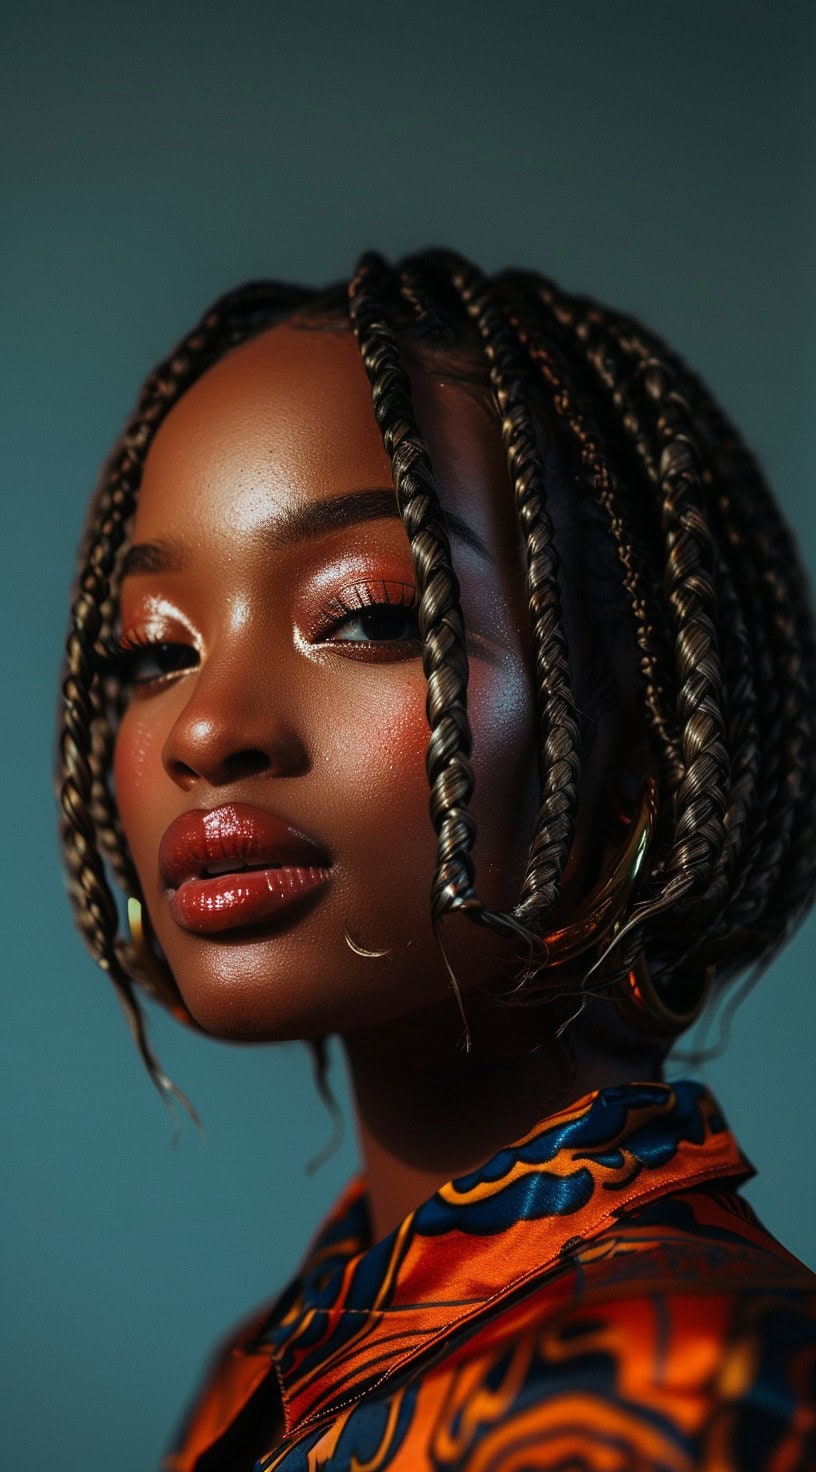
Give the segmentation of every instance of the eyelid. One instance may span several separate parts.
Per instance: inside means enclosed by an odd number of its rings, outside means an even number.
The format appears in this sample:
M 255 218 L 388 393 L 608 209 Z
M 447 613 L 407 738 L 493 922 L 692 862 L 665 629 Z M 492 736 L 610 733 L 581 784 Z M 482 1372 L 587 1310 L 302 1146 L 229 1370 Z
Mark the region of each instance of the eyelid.
M 174 600 L 151 596 L 146 599 L 124 600 L 117 610 L 113 623 L 112 637 L 124 648 L 134 645 L 184 643 L 191 645 L 200 653 L 202 641 L 199 633 Z
M 180 603 L 164 591 L 159 592 L 154 588 L 128 588 L 127 592 L 122 591 L 117 602 L 116 615 L 113 621 L 114 632 L 124 637 L 131 635 L 151 638 L 158 642 L 169 642 L 178 638 L 197 642 L 197 633 L 188 613 Z
M 419 595 L 415 585 L 398 578 L 368 577 L 363 576 L 334 590 L 314 608 L 306 610 L 302 630 L 311 644 L 321 643 L 331 631 L 345 620 L 370 608 L 384 606 L 414 609 L 419 607 Z
M 130 628 L 125 631 L 105 637 L 97 642 L 98 672 L 102 679 L 112 676 L 117 679 L 123 688 L 128 688 L 132 691 L 149 689 L 172 681 L 189 670 L 197 667 L 201 652 L 196 641 L 163 637 L 152 637 L 144 630 Z M 152 651 L 158 663 L 160 650 L 183 650 L 195 657 L 194 661 L 164 671 L 146 679 L 139 680 L 131 672 L 140 657 L 148 658 Z

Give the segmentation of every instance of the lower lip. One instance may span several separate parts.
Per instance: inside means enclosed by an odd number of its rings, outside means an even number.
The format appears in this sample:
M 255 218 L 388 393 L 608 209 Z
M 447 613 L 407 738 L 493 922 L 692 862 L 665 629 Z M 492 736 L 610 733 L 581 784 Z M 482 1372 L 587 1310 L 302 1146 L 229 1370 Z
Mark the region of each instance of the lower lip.
M 235 928 L 257 925 L 275 918 L 326 882 L 331 871 L 324 867 L 285 867 L 243 871 L 200 879 L 189 879 L 168 895 L 172 918 L 182 929 L 202 934 L 210 934 Z

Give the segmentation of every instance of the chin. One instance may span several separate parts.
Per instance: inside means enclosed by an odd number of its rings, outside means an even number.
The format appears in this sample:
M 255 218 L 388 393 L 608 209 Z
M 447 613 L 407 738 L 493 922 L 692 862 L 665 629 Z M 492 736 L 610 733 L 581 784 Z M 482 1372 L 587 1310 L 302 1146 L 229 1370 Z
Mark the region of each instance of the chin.
M 295 957 L 274 960 L 240 954 L 236 948 L 220 954 L 201 956 L 194 966 L 177 964 L 172 968 L 184 1002 L 198 1027 L 214 1038 L 239 1043 L 310 1042 L 336 1033 L 341 1035 L 395 1022 L 415 1012 L 452 999 L 446 972 L 440 968 L 423 968 L 423 986 L 417 987 L 417 969 L 411 964 L 409 975 L 401 975 L 392 969 L 372 971 L 373 962 L 341 958 L 330 968 L 314 964 L 311 968 Z
M 185 1005 L 198 1026 L 210 1036 L 228 1042 L 258 1044 L 310 1039 L 324 1036 L 328 1030 L 325 1005 L 309 1005 L 310 987 L 301 985 L 295 998 L 289 986 L 277 986 L 274 978 L 267 977 L 261 984 L 254 978 L 216 972 L 209 968 L 200 968 L 194 979 L 177 978 Z

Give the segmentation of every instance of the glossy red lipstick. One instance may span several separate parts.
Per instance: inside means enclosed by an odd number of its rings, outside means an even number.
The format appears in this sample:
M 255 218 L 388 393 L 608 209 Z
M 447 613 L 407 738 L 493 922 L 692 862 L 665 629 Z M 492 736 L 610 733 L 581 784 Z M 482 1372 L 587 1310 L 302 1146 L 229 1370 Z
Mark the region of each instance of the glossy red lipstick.
M 159 870 L 174 921 L 183 929 L 202 934 L 259 924 L 278 916 L 282 911 L 327 882 L 332 862 L 318 843 L 268 811 L 237 802 L 208 811 L 192 809 L 175 820 L 163 835 L 159 849 Z

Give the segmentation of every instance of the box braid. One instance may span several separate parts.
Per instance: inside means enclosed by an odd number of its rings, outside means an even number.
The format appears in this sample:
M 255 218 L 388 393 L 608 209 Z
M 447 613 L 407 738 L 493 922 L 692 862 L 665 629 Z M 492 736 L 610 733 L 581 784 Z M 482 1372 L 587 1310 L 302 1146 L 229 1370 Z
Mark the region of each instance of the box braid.
M 707 495 L 708 510 L 716 526 L 715 551 L 722 652 L 724 666 L 730 750 L 732 754 L 731 784 L 725 821 L 726 838 L 709 891 L 708 909 L 721 920 L 726 905 L 743 885 L 747 873 L 739 861 L 754 825 L 762 817 L 758 800 L 759 786 L 768 768 L 760 765 L 760 735 L 758 725 L 757 688 L 751 639 L 727 551 L 731 539 L 721 521 L 712 488 L 714 480 L 710 464 L 704 464 L 702 475 Z M 615 358 L 610 338 L 591 334 L 596 312 L 578 323 L 578 335 L 588 347 L 588 359 L 605 384 L 614 383 L 618 401 L 627 404 L 629 433 L 647 478 L 654 485 L 657 481 L 656 463 L 635 407 L 630 385 L 631 369 L 625 359 Z M 770 673 L 764 626 L 760 621 L 755 630 L 764 655 L 766 671 Z M 755 570 L 751 564 L 745 570 L 755 583 Z
M 683 774 L 673 697 L 675 693 L 672 681 L 666 682 L 669 647 L 644 557 L 629 524 L 633 499 L 628 494 L 628 477 L 615 471 L 592 413 L 590 397 L 579 391 L 564 355 L 560 353 L 542 310 L 540 279 L 514 272 L 499 277 L 508 315 L 551 396 L 552 405 L 568 433 L 580 466 L 588 474 L 596 499 L 603 510 L 620 565 L 622 581 L 630 605 L 636 635 L 645 700 L 660 759 L 664 790 L 672 793 L 680 783 Z
M 729 481 L 719 489 L 716 505 L 723 525 L 730 533 L 737 553 L 734 570 L 763 623 L 763 633 L 775 670 L 775 701 L 770 708 L 768 769 L 760 762 L 761 816 L 746 864 L 746 883 L 740 887 L 732 917 L 727 914 L 720 919 L 719 932 L 726 941 L 725 923 L 734 920 L 749 944 L 758 942 L 768 958 L 783 944 L 811 892 L 816 788 L 812 759 L 814 744 L 814 684 L 813 629 L 807 611 L 807 594 L 800 581 L 797 554 L 753 460 L 735 440 L 733 429 L 719 416 L 717 456 L 721 465 L 728 465 Z
M 660 474 L 681 471 L 681 486 L 691 467 L 687 452 L 678 467 L 677 456 L 652 455 L 638 414 L 604 358 L 605 388 L 615 395 L 615 409 L 624 415 L 626 431 L 648 471 L 652 507 L 638 506 L 630 476 L 620 461 L 620 426 L 606 436 L 617 449 L 617 465 L 611 464 L 590 412 L 599 394 L 568 392 L 559 376 L 559 355 L 553 344 L 553 318 L 559 327 L 569 320 L 561 295 L 534 278 L 509 272 L 500 278 L 512 319 L 553 394 L 553 405 L 570 432 L 596 496 L 606 512 L 609 530 L 615 543 L 634 618 L 648 712 L 661 756 L 663 801 L 671 805 L 661 826 L 664 841 L 652 856 L 652 903 L 638 906 L 637 917 L 658 916 L 669 905 L 674 916 L 684 893 L 699 887 L 702 846 L 684 841 L 684 831 L 698 839 L 709 823 L 716 883 L 713 877 L 705 896 L 711 910 L 723 901 L 721 825 L 711 823 L 712 791 L 721 811 L 729 764 L 721 729 L 717 727 L 718 706 L 700 682 L 717 677 L 712 578 L 707 578 L 705 623 L 700 627 L 700 607 L 694 607 L 686 583 L 698 591 L 706 585 L 691 565 L 693 538 L 701 529 L 698 485 L 695 508 L 667 491 Z M 626 522 L 631 511 L 638 525 L 646 526 L 656 504 L 662 508 L 660 532 L 669 549 L 665 594 L 673 611 L 678 653 L 675 677 L 665 635 L 666 613 L 657 611 L 647 572 Z M 614 944 L 629 936 L 621 964 L 629 966 L 644 940 L 643 926 L 632 921 Z M 702 548 L 707 572 L 718 561 L 716 550 L 705 535 Z M 651 944 L 650 969 L 655 984 L 664 970 Z M 677 815 L 696 799 L 699 808 L 682 822 Z M 701 728 L 699 702 L 716 723 Z M 573 343 L 571 378 L 581 385 L 580 361 L 576 375 Z M 672 443 L 671 427 L 663 424 L 664 441 Z M 677 970 L 680 964 L 675 939 L 672 960 Z M 678 548 L 678 527 L 687 544 Z M 670 817 L 672 834 L 666 835 L 666 816 Z M 700 765 L 687 770 L 690 758 Z
M 699 381 L 660 341 L 635 323 L 529 273 L 507 272 L 490 279 L 453 252 L 424 251 L 391 266 L 372 252 L 363 257 L 350 284 L 319 290 L 260 281 L 223 296 L 150 378 L 103 475 L 86 531 L 66 653 L 61 759 L 62 835 L 71 896 L 85 941 L 116 987 L 142 1058 L 164 1096 L 186 1101 L 160 1067 L 149 1045 L 135 987 L 143 985 L 118 934 L 118 913 L 104 865 L 127 893 L 139 892 L 110 786 L 110 766 L 121 697 L 100 656 L 113 622 L 119 561 L 135 506 L 144 459 L 159 425 L 186 389 L 230 348 L 285 318 L 305 327 L 351 325 L 360 348 L 417 576 L 430 735 L 426 763 L 439 856 L 431 888 L 431 914 L 436 937 L 443 914 L 458 909 L 491 928 L 523 938 L 546 966 L 541 930 L 555 904 L 575 830 L 583 739 L 573 699 L 537 418 L 554 410 L 553 426 L 576 476 L 577 492 L 588 489 L 605 516 L 631 613 L 645 705 L 660 764 L 662 797 L 657 837 L 640 898 L 612 945 L 623 943 L 615 978 L 642 944 L 667 996 L 694 983 L 694 973 L 717 962 L 722 978 L 775 953 L 813 897 L 816 806 L 813 717 L 816 671 L 812 614 L 795 546 L 748 451 Z M 509 915 L 488 911 L 477 896 L 472 856 L 475 828 L 469 808 L 474 786 L 467 704 L 468 666 L 458 584 L 429 454 L 414 414 L 402 348 L 422 361 L 445 364 L 491 389 L 527 555 L 527 587 L 536 661 L 540 802 L 519 902 Z M 182 1020 L 193 1023 L 169 975 L 161 999 Z M 316 1047 L 319 1083 L 324 1086 L 325 1048 Z
M 621 478 L 616 476 L 590 412 L 589 406 L 577 389 L 567 363 L 547 335 L 540 297 L 540 278 L 531 279 L 521 273 L 504 273 L 496 281 L 508 319 L 528 353 L 533 371 L 539 373 L 551 397 L 551 403 L 570 440 L 579 466 L 587 475 L 597 500 L 602 509 L 618 556 L 622 583 L 629 601 L 637 642 L 645 701 L 660 758 L 664 791 L 671 792 L 679 785 L 683 768 L 678 746 L 676 722 L 665 691 L 666 645 L 646 573 L 626 520 L 625 500 L 621 493 Z M 638 934 L 632 936 L 621 964 L 627 970 L 641 943 Z
M 814 747 L 814 683 L 816 676 L 813 624 L 808 605 L 808 596 L 797 551 L 754 460 L 722 412 L 710 402 L 700 409 L 719 469 L 717 509 L 735 552 L 735 573 L 759 610 L 765 641 L 776 669 L 773 735 L 778 756 L 774 764 L 774 788 L 766 794 L 762 842 L 754 846 L 749 874 L 754 892 L 744 893 L 743 929 L 757 931 L 763 947 L 777 949 L 789 935 L 788 918 L 794 923 L 812 890 L 814 818 L 816 814 L 816 774 L 812 759 Z M 700 384 L 689 374 L 689 397 L 705 394 Z
M 704 462 L 705 509 L 716 541 L 717 577 L 732 765 L 725 843 L 708 896 L 713 918 L 677 966 L 694 954 L 719 965 L 722 980 L 753 960 L 766 967 L 803 913 L 813 893 L 814 772 L 813 763 L 813 623 L 797 552 L 753 458 L 705 388 L 664 344 L 630 320 L 615 317 L 596 305 L 573 297 L 567 306 L 559 293 L 559 314 L 585 348 L 589 366 L 626 411 L 621 421 L 652 484 L 657 482 L 656 464 L 633 406 L 637 400 L 648 415 L 648 401 L 643 384 L 658 358 L 673 377 L 679 395 L 688 405 Z M 682 904 L 668 917 L 676 929 L 684 921 Z
M 758 742 L 755 683 L 751 674 L 751 653 L 745 620 L 736 592 L 729 563 L 723 553 L 722 528 L 718 526 L 715 544 L 720 633 L 723 655 L 732 765 L 727 812 L 725 818 L 726 840 L 716 864 L 705 902 L 698 900 L 694 906 L 699 921 L 701 911 L 720 912 L 739 881 L 737 865 L 756 804 L 758 769 Z M 632 386 L 632 365 L 624 358 L 615 363 L 607 323 L 596 324 L 597 313 L 591 310 L 588 317 L 578 312 L 577 331 L 580 340 L 589 345 L 588 358 L 598 374 L 608 383 L 614 379 L 618 400 L 627 404 L 629 432 L 648 480 L 655 487 L 659 480 L 659 450 L 652 452 L 643 424 L 648 417 L 648 403 L 641 419 L 635 405 L 637 381 Z M 711 466 L 704 465 L 701 478 L 708 495 L 707 515 L 716 523 L 716 507 L 711 503 Z M 667 921 L 677 927 L 684 905 L 678 905 Z M 590 322 L 595 331 L 587 330 Z
M 746 821 L 756 807 L 756 790 L 759 771 L 757 719 L 755 682 L 750 677 L 751 652 L 747 628 L 728 562 L 724 559 L 720 537 L 715 540 L 717 585 L 720 593 L 720 623 L 726 674 L 725 683 L 730 695 L 728 704 L 729 742 L 732 755 L 732 792 L 725 820 L 726 841 L 717 866 L 718 870 L 726 867 L 733 874 L 744 841 Z M 597 312 L 591 312 L 577 323 L 577 335 L 585 347 L 588 361 L 614 403 L 648 484 L 656 488 L 658 481 L 657 463 L 628 383 L 625 360 L 615 353 L 610 337 L 604 334 L 604 322 L 596 323 Z M 702 473 L 703 483 L 709 491 L 712 478 L 710 467 L 705 464 Z M 680 779 L 675 779 L 666 790 L 673 791 Z M 716 896 L 719 903 L 725 898 L 721 888 Z M 571 320 L 561 309 L 561 320 Z
M 541 801 L 535 820 L 527 869 L 515 915 L 522 921 L 537 923 L 556 906 L 560 880 L 574 835 L 581 764 L 578 727 L 572 690 L 557 577 L 558 563 L 552 523 L 548 513 L 542 459 L 537 440 L 522 347 L 503 311 L 500 297 L 491 282 L 469 262 L 450 257 L 453 281 L 484 345 L 511 478 L 527 554 L 527 593 L 535 649 L 536 697 L 541 732 L 539 770 Z
M 712 461 L 711 483 L 716 489 L 712 509 L 725 534 L 724 542 L 765 677 L 758 712 L 764 726 L 767 712 L 767 747 L 760 764 L 759 826 L 746 876 L 753 882 L 739 891 L 755 913 L 746 917 L 750 929 L 764 917 L 762 942 L 767 945 L 777 925 L 768 910 L 769 885 L 781 882 L 788 893 L 803 860 L 808 873 L 813 855 L 795 844 L 797 828 L 805 835 L 813 822 L 814 770 L 808 757 L 813 747 L 813 623 L 796 550 L 755 462 L 723 414 L 684 366 L 672 360 L 684 379 L 684 390 L 692 402 L 706 438 Z M 770 665 L 776 677 L 767 680 Z

